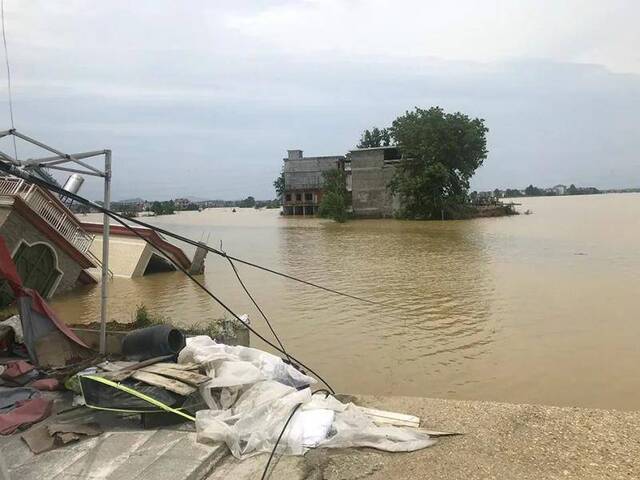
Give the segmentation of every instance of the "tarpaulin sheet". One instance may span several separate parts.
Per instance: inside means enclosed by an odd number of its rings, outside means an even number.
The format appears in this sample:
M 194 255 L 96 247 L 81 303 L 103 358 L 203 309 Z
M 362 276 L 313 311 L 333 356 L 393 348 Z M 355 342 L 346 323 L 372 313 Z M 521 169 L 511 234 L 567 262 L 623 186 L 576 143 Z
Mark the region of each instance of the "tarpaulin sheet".
M 86 344 L 63 322 L 57 316 L 37 291 L 24 287 L 3 237 L 0 235 L 0 277 L 6 280 L 14 293 L 20 310 L 24 341 L 32 361 L 36 362 L 35 343 L 37 339 L 55 330 L 59 331 L 71 341 L 84 348 L 88 348 Z
M 187 347 L 179 354 L 178 363 L 196 363 L 202 364 L 211 380 L 200 386 L 200 391 L 209 409 L 196 412 L 197 439 L 202 442 L 225 442 L 234 456 L 241 459 L 273 449 L 288 418 L 293 414 L 291 421 L 278 446 L 278 453 L 302 455 L 310 448 L 340 448 L 365 446 L 393 452 L 411 451 L 427 447 L 435 443 L 426 433 L 411 428 L 380 426 L 353 404 L 344 404 L 333 397 L 323 394 L 312 394 L 310 387 L 315 381 L 284 362 L 281 358 L 258 349 L 220 344 L 206 336 L 187 338 Z

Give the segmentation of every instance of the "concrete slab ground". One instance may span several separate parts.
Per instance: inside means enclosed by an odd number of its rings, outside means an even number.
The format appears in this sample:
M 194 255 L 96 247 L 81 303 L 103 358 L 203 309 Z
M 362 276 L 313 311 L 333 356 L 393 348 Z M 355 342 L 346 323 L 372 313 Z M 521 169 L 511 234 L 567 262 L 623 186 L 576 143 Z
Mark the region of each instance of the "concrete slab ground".
M 369 449 L 316 449 L 301 457 L 281 457 L 272 462 L 269 479 L 312 480 L 381 479 L 462 479 L 466 480 L 485 479 L 530 480 L 553 479 L 640 479 L 640 412 L 630 412 L 421 398 L 360 396 L 353 399 L 360 405 L 421 416 L 422 427 L 432 430 L 462 432 L 461 436 L 442 438 L 432 447 L 413 453 L 387 453 Z M 35 456 L 18 436 L 0 437 L 0 449 L 9 468 L 11 480 L 45 479 L 50 480 L 216 480 L 260 478 L 269 455 L 262 454 L 241 462 L 230 456 L 226 447 L 197 444 L 191 426 L 144 430 L 131 418 L 119 418 L 108 412 L 96 413 L 82 409 L 75 414 L 85 420 L 93 420 L 105 426 L 103 435 Z M 64 418 L 72 422 L 74 413 L 69 412 Z
M 304 457 L 282 457 L 270 473 L 272 479 L 338 480 L 347 479 L 393 480 L 426 479 L 468 480 L 483 479 L 530 480 L 553 479 L 640 479 L 640 412 L 634 412 L 508 404 L 489 402 L 460 401 L 404 397 L 382 397 L 360 396 L 355 401 L 361 405 L 421 416 L 423 427 L 433 430 L 463 432 L 461 436 L 442 438 L 432 447 L 413 453 L 388 453 L 367 449 L 330 450 L 320 449 L 308 452 Z M 227 456 L 211 473 L 207 480 L 260 478 L 268 457 L 264 454 L 240 462 Z
M 131 418 L 122 418 L 108 412 L 94 412 L 87 409 L 82 409 L 75 412 L 56 417 L 56 422 L 93 421 L 102 425 L 105 432 L 100 436 L 87 439 L 35 456 L 20 438 L 19 434 L 0 438 L 0 446 L 12 480 L 29 480 L 34 479 L 63 480 L 201 480 L 220 459 L 229 453 L 225 445 L 210 446 L 197 443 L 193 427 L 169 427 L 146 430 L 141 428 L 138 421 Z

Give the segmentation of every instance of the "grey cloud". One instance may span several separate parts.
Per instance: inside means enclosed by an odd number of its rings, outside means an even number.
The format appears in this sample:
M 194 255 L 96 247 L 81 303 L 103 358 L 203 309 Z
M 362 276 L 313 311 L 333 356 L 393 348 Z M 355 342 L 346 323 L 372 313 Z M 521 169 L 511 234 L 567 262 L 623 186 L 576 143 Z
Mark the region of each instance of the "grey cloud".
M 451 61 L 424 56 L 382 57 L 348 55 L 344 52 L 306 57 L 280 54 L 234 32 L 225 31 L 221 20 L 203 3 L 203 18 L 170 11 L 148 5 L 128 17 L 101 2 L 94 13 L 69 8 L 30 39 L 16 33 L 12 51 L 15 74 L 15 105 L 18 128 L 71 152 L 109 147 L 114 151 L 114 197 L 168 198 L 183 195 L 217 198 L 238 198 L 249 195 L 267 199 L 274 195 L 271 183 L 278 173 L 286 148 L 298 147 L 314 155 L 342 153 L 355 145 L 362 130 L 373 125 L 384 126 L 408 108 L 437 105 L 487 119 L 490 155 L 474 180 L 475 189 L 569 182 L 605 187 L 640 184 L 640 141 L 636 133 L 640 108 L 640 76 L 612 73 L 602 66 L 526 58 L 491 62 Z M 104 43 L 93 37 L 82 43 L 83 36 L 91 35 L 100 17 L 120 21 L 114 31 L 107 31 Z M 45 40 L 63 20 L 71 21 L 71 31 L 49 45 Z M 93 198 L 99 197 L 99 183 L 87 183 L 85 193 Z M 237 8 L 249 11 L 256 6 L 246 1 Z M 23 13 L 23 21 L 29 21 L 38 12 Z M 158 25 L 143 25 L 145 15 Z

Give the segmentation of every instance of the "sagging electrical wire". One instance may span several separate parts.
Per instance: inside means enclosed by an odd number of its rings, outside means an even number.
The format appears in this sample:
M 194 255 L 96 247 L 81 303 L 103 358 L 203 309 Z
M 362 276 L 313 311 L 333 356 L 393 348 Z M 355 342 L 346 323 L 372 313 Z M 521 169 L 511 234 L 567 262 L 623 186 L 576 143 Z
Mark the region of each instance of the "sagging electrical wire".
M 280 346 L 290 364 L 293 362 L 291 358 L 286 351 L 284 346 L 279 337 L 273 328 L 271 323 L 246 286 L 241 277 L 235 265 L 231 259 L 227 255 L 226 257 L 236 277 L 246 294 L 252 302 L 263 318 L 268 326 L 274 337 Z
M 294 415 L 298 409 L 302 404 L 298 404 L 293 410 L 290 415 L 288 419 L 284 425 L 276 442 L 272 450 L 269 458 L 262 475 L 261 480 L 265 479 L 271 462 L 274 455 L 277 449 L 279 443 L 287 427 Z M 312 396 L 319 393 L 325 393 L 325 399 L 332 395 L 336 396 L 336 393 L 327 389 L 319 389 L 311 393 Z
M 270 341 L 254 329 L 249 323 L 245 321 L 219 298 L 162 249 L 153 244 L 125 221 L 126 219 L 118 214 L 109 210 L 103 208 L 84 198 L 69 192 L 24 172 L 12 165 L 10 165 L 5 162 L 0 162 L 0 170 L 23 179 L 23 180 L 54 191 L 70 197 L 82 204 L 98 209 L 103 213 L 120 224 L 157 251 L 174 266 L 192 280 L 201 289 L 239 322 L 246 326 L 248 330 L 277 351 L 285 355 L 291 362 L 301 366 L 323 383 L 328 389 L 333 390 L 329 383 L 320 375 L 311 368 L 279 346 Z
M 197 241 L 155 225 L 150 224 L 135 218 L 125 218 L 129 222 L 150 229 L 169 237 L 193 246 L 197 248 L 202 248 L 210 252 L 223 257 L 228 258 L 236 262 L 312 287 L 334 294 L 372 305 L 388 308 L 395 308 L 390 305 L 343 292 L 299 278 L 225 253 L 217 249 Z M 118 214 L 105 208 L 78 195 L 65 190 L 61 187 L 32 176 L 32 180 L 22 176 L 22 178 L 28 181 L 32 181 L 42 187 L 69 198 L 82 204 L 89 206 L 101 213 L 110 214 Z M 11 173 L 17 176 L 19 174 Z
M 287 419 L 279 435 L 271 452 L 268 460 L 260 480 L 265 480 L 267 477 L 268 470 L 275 453 L 280 441 L 286 430 L 290 422 L 297 411 L 302 405 L 302 403 L 298 403 L 293 409 L 291 413 Z
M 7 77 L 8 105 L 9 109 L 11 128 L 15 128 L 14 120 L 11 81 L 11 72 L 9 58 L 6 35 L 4 4 L 4 0 L 0 0 L 0 14 L 2 26 L 2 37 L 4 48 Z M 18 158 L 16 140 L 15 136 L 12 136 L 15 160 Z
M 195 247 L 200 248 L 220 256 L 230 259 L 234 261 L 290 280 L 328 292 L 337 295 L 352 299 L 360 302 L 385 308 L 395 310 L 397 307 L 343 292 L 302 279 L 293 276 L 228 254 L 202 243 L 184 236 L 175 233 L 158 226 L 147 223 L 134 218 L 126 218 L 127 222 L 147 228 Z M 21 174 L 14 171 L 6 170 L 12 166 L 5 164 L 1 169 L 42 187 L 71 199 L 105 214 L 118 215 L 117 213 L 107 209 L 76 194 L 66 191 L 62 187 L 55 185 L 33 176 L 26 178 L 21 170 L 15 170 Z

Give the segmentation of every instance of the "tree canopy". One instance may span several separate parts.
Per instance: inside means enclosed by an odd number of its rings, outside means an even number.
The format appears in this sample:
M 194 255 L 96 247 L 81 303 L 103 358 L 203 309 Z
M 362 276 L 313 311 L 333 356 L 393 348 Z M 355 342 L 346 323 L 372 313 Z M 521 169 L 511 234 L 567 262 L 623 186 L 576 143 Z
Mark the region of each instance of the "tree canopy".
M 339 169 L 333 169 L 323 172 L 324 188 L 324 192 L 319 206 L 318 213 L 322 218 L 330 218 L 340 223 L 345 222 L 347 218 L 346 181 L 344 171 Z
M 545 194 L 544 190 L 543 190 L 538 187 L 534 186 L 531 183 L 529 186 L 525 188 L 524 192 L 526 196 L 544 196 Z
M 168 201 L 154 201 L 151 206 L 150 210 L 156 215 L 169 215 L 175 213 L 175 204 L 172 199 Z
M 248 197 L 238 202 L 238 207 L 245 208 L 254 208 L 256 204 L 256 199 L 252 196 L 248 196 Z
M 357 146 L 357 148 L 368 148 L 385 146 L 389 146 L 391 142 L 391 137 L 389 132 L 387 128 L 380 129 L 375 127 L 371 130 L 365 130 L 362 135 L 360 141 Z
M 284 171 L 281 171 L 280 175 L 274 180 L 273 185 L 276 192 L 278 198 L 282 198 L 285 188 L 285 180 Z
M 488 131 L 483 119 L 469 117 L 459 112 L 446 114 L 440 106 L 427 109 L 416 108 L 397 118 L 389 129 L 389 134 L 401 150 L 403 157 L 389 186 L 392 192 L 400 197 L 401 209 L 400 216 L 411 218 L 456 218 L 456 212 L 466 203 L 470 179 L 487 156 L 486 135 Z

